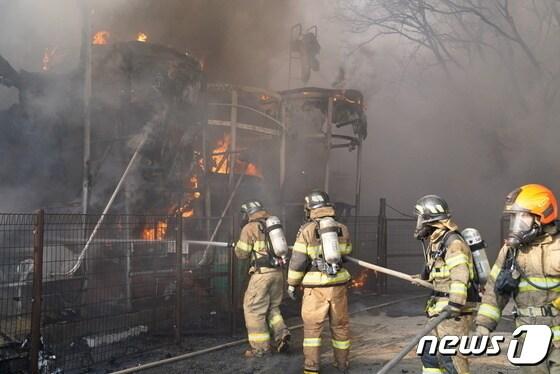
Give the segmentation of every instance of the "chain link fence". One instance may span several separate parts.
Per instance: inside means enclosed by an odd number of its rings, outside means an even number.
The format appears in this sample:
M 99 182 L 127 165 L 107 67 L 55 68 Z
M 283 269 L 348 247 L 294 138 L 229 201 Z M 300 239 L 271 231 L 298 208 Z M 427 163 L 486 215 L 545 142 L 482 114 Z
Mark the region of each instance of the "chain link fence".
M 230 244 L 235 234 L 231 217 L 198 219 L 169 216 L 154 216 L 109 215 L 103 216 L 68 214 L 38 214 L 0 215 L 0 352 L 0 372 L 27 372 L 30 359 L 36 358 L 34 367 L 50 373 L 47 351 L 56 354 L 56 366 L 68 372 L 93 367 L 96 363 L 114 361 L 127 356 L 138 355 L 180 342 L 184 335 L 207 334 L 231 334 L 235 316 L 233 266 Z M 212 239 L 217 243 L 203 243 L 219 222 L 222 229 Z

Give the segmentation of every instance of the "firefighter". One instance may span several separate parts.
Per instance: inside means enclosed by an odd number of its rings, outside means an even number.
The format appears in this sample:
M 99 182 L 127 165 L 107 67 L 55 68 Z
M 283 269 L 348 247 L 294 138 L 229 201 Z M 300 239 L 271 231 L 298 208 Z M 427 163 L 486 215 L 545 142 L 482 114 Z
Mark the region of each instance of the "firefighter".
M 342 262 L 343 256 L 350 254 L 352 250 L 348 228 L 335 220 L 335 211 L 326 192 L 321 191 L 313 191 L 305 197 L 304 207 L 307 221 L 300 227 L 289 264 L 288 279 L 288 295 L 295 300 L 296 287 L 303 286 L 302 316 L 304 327 L 303 351 L 304 355 L 304 373 L 318 373 L 320 368 L 321 335 L 325 321 L 329 319 L 335 361 L 334 365 L 340 372 L 347 372 L 350 343 L 347 292 L 347 284 L 351 279 L 349 272 L 344 268 Z
M 547 187 L 536 184 L 527 184 L 513 191 L 506 198 L 504 213 L 509 219 L 509 229 L 507 238 L 491 271 L 483 298 L 476 319 L 477 331 L 478 335 L 487 335 L 495 329 L 501 317 L 502 310 L 512 297 L 514 302 L 514 314 L 516 325 L 538 324 L 550 326 L 553 333 L 552 345 L 546 360 L 538 366 L 525 366 L 521 368 L 522 372 L 535 374 L 560 373 L 560 236 L 557 225 L 558 210 L 557 201 L 554 195 Z
M 276 241 L 277 236 L 270 234 L 269 223 L 273 219 L 278 219 L 270 215 L 259 201 L 248 201 L 241 206 L 242 220 L 244 225 L 241 231 L 239 239 L 235 247 L 235 253 L 238 259 L 250 259 L 249 282 L 244 297 L 243 307 L 249 342 L 251 348 L 244 353 L 247 358 L 260 357 L 270 353 L 272 347 L 279 352 L 287 352 L 290 335 L 282 316 L 279 307 L 282 301 L 284 286 L 284 279 L 282 267 L 287 258 L 281 256 L 277 256 L 271 247 Z M 276 230 L 280 227 L 279 223 L 272 229 Z M 285 255 L 289 250 L 285 244 Z
M 434 285 L 434 290 L 426 306 L 426 313 L 429 319 L 436 317 L 443 311 L 448 311 L 450 316 L 436 327 L 434 333 L 439 339 L 448 335 L 464 336 L 468 335 L 476 300 L 478 293 L 474 285 L 474 266 L 471 251 L 458 231 L 458 227 L 452 220 L 448 205 L 444 199 L 435 195 L 426 195 L 417 201 L 415 207 L 415 213 L 417 217 L 417 223 L 414 236 L 423 243 L 426 264 L 421 278 L 429 281 Z M 434 355 L 429 355 L 429 349 L 425 349 L 422 355 L 423 373 L 439 373 L 460 374 L 469 373 L 469 365 L 466 357 L 459 355 L 453 357 Z

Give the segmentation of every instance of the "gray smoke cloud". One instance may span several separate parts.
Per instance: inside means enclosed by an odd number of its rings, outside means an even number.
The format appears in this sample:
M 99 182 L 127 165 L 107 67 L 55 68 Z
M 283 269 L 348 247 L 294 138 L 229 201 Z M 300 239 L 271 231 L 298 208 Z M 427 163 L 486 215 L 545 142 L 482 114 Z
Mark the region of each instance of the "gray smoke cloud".
M 379 3 L 390 3 L 396 7 L 408 2 L 375 1 L 357 2 L 330 1 L 319 10 L 313 3 L 303 6 L 305 23 L 318 25 L 321 45 L 321 74 L 314 76 L 312 84 L 325 86 L 332 82 L 340 65 L 346 69 L 346 87 L 361 89 L 365 95 L 368 108 L 369 135 L 365 143 L 362 208 L 365 214 L 376 214 L 378 197 L 386 197 L 391 205 L 410 214 L 415 200 L 425 194 L 436 193 L 447 199 L 460 227 L 478 227 L 489 242 L 494 255 L 499 245 L 499 226 L 505 195 L 518 186 L 528 183 L 543 183 L 558 193 L 558 171 L 555 166 L 558 155 L 558 98 L 556 94 L 558 63 L 552 51 L 558 52 L 559 21 L 545 12 L 546 7 L 556 5 L 549 2 L 537 3 L 536 8 L 517 2 L 511 9 L 519 30 L 540 65 L 538 73 L 521 46 L 509 42 L 489 31 L 484 40 L 490 46 L 480 55 L 457 45 L 452 52 L 458 64 L 447 63 L 447 75 L 430 52 L 401 36 L 381 35 L 372 42 L 363 44 L 380 30 L 374 27 L 359 29 L 355 27 L 356 15 L 343 12 L 356 4 L 374 4 L 362 14 L 372 19 Z M 447 30 L 445 20 L 433 19 L 434 27 Z M 499 24 L 508 31 L 507 25 Z

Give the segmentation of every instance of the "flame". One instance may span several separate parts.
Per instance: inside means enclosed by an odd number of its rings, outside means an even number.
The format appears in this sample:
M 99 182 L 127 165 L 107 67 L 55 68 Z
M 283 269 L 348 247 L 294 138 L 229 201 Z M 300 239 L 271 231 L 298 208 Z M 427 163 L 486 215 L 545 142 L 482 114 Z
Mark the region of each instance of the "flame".
M 46 48 L 43 56 L 42 63 L 42 69 L 43 71 L 47 71 L 51 68 L 52 60 L 56 52 L 56 47 L 55 47 L 51 49 L 50 48 Z
M 195 216 L 195 210 L 192 206 L 195 200 L 199 199 L 203 195 L 198 191 L 199 185 L 199 180 L 197 175 L 193 174 L 186 182 L 186 187 L 187 191 L 185 195 L 186 199 L 185 203 L 180 207 L 176 210 L 176 206 L 171 210 L 176 212 L 180 211 L 183 218 L 189 218 Z
M 353 279 L 349 288 L 362 288 L 366 283 L 369 274 L 369 270 L 365 269 L 363 269 L 360 273 L 356 279 Z
M 148 37 L 145 33 L 141 32 L 137 34 L 136 40 L 139 42 L 147 42 L 148 38 Z
M 230 170 L 230 166 L 229 151 L 231 143 L 231 136 L 227 132 L 222 139 L 218 140 L 217 145 L 214 149 L 211 156 L 213 164 L 211 170 L 213 173 L 222 174 L 228 174 Z M 236 159 L 234 171 L 237 174 L 242 174 L 262 178 L 262 174 L 258 168 L 254 163 L 249 163 Z
M 108 41 L 110 34 L 108 31 L 100 31 L 96 33 L 95 33 L 93 37 L 92 42 L 95 45 L 104 45 L 108 44 Z
M 189 218 L 194 216 L 194 209 L 190 208 L 192 209 L 186 210 L 185 209 L 182 213 L 182 217 L 185 218 Z
M 142 238 L 145 240 L 163 240 L 167 231 L 167 223 L 163 221 L 159 221 L 156 226 L 157 227 L 146 227 L 142 232 Z
M 217 142 L 217 147 L 213 150 L 212 155 L 213 165 L 211 170 L 213 173 L 226 174 L 228 173 L 228 165 L 229 161 L 227 152 L 231 143 L 231 138 L 229 134 L 225 134 L 224 137 Z

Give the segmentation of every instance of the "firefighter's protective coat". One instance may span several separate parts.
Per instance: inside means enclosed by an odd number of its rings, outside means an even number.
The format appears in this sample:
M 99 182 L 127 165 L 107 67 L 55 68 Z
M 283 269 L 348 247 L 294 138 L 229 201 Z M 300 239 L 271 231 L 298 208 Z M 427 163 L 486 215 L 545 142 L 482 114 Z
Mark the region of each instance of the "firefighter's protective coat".
M 493 331 L 501 317 L 503 309 L 512 297 L 517 311 L 516 325 L 535 324 L 549 325 L 553 333 L 553 347 L 546 361 L 537 367 L 532 366 L 522 369 L 529 373 L 560 373 L 560 311 L 552 305 L 553 301 L 560 296 L 560 235 L 556 232 L 544 234 L 529 245 L 520 249 L 516 258 L 517 264 L 523 274 L 518 285 L 517 291 L 510 295 L 497 293 L 495 289 L 495 282 L 503 268 L 508 250 L 506 246 L 501 249 L 489 277 L 476 320 L 476 324 L 484 326 Z M 548 290 L 542 290 L 537 287 L 551 288 Z
M 249 343 L 253 349 L 263 351 L 269 350 L 272 339 L 277 342 L 285 337 L 289 332 L 282 317 L 279 307 L 282 301 L 284 287 L 282 270 L 278 267 L 270 267 L 269 253 L 263 228 L 263 221 L 270 215 L 264 211 L 259 211 L 249 216 L 249 223 L 244 226 L 234 251 L 239 259 L 251 259 L 250 276 L 249 284 L 245 293 L 243 305 Z
M 348 323 L 347 284 L 351 278 L 349 272 L 343 267 L 334 275 L 328 275 L 318 270 L 314 265 L 315 261 L 322 252 L 320 235 L 317 220 L 324 217 L 334 217 L 336 211 L 331 207 L 323 207 L 311 210 L 310 215 L 311 221 L 302 226 L 297 236 L 289 266 L 288 283 L 292 286 L 304 285 L 302 308 L 302 317 L 304 324 L 304 339 L 303 346 L 305 359 L 304 366 L 304 373 L 318 373 L 320 361 L 321 334 L 325 321 L 329 319 L 332 338 L 332 342 L 336 364 L 341 369 L 348 367 L 348 354 L 350 346 L 349 328 Z M 352 248 L 348 229 L 345 225 L 335 222 L 341 230 L 338 239 L 341 255 L 347 255 L 351 253 Z
M 437 228 L 429 238 L 429 254 L 428 269 L 432 269 L 428 275 L 428 279 L 434 286 L 434 296 L 428 301 L 426 312 L 429 318 L 437 316 L 445 307 L 449 305 L 460 310 L 461 316 L 445 321 L 436 328 L 435 333 L 440 338 L 448 335 L 467 336 L 472 317 L 471 315 L 477 304 L 467 300 L 468 290 L 474 278 L 474 266 L 470 248 L 456 232 L 458 226 L 448 219 L 435 224 Z M 422 360 L 425 373 L 443 372 L 446 366 L 452 365 L 459 374 L 469 373 L 469 367 L 467 359 L 463 356 L 459 355 L 453 357 L 451 362 L 439 362 L 435 356 L 423 355 Z M 438 251 L 443 254 L 438 257 L 433 257 Z

